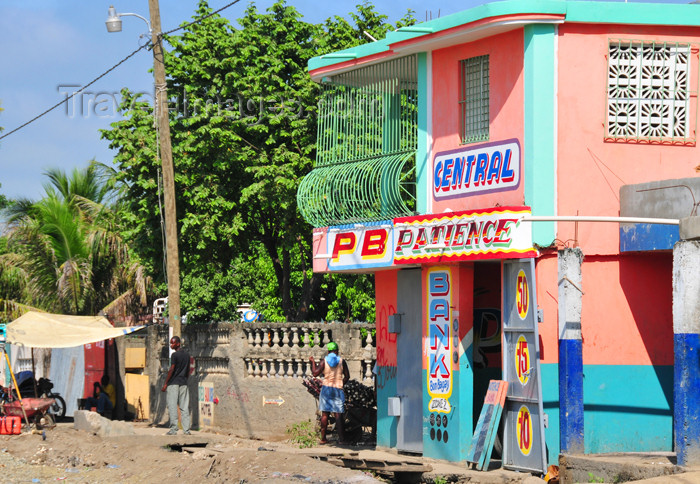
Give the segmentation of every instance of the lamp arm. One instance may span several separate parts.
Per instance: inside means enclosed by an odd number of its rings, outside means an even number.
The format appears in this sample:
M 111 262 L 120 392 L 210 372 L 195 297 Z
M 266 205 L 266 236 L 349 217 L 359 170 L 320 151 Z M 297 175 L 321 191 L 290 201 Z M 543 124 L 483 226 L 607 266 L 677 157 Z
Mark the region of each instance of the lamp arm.
M 149 36 L 152 36 L 152 31 L 150 22 L 144 17 L 138 14 L 134 13 L 117 13 L 117 16 L 121 17 L 126 16 L 132 16 L 140 18 L 142 20 L 147 24 L 148 28 Z

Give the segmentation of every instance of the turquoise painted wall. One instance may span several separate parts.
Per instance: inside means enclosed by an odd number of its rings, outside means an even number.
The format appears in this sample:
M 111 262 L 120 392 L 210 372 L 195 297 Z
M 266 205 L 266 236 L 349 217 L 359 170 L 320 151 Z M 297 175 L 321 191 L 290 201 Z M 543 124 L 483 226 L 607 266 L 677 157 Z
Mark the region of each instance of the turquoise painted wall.
M 673 451 L 673 366 L 627 365 L 584 365 L 584 436 L 586 453 Z M 544 412 L 548 415 L 548 427 L 544 430 L 549 464 L 557 464 L 560 449 L 559 434 L 558 364 L 541 364 Z
M 428 411 L 431 398 L 425 385 L 423 391 L 423 442 L 424 446 L 423 455 L 427 457 L 457 462 L 466 459 L 473 434 L 473 404 L 474 378 L 472 357 L 473 345 L 467 346 L 459 359 L 459 370 L 453 373 L 453 389 L 449 400 L 451 407 L 451 412 L 447 413 Z M 423 369 L 423 382 L 427 381 L 427 371 Z M 443 438 L 447 430 L 448 438 Z
M 556 215 L 555 197 L 556 184 L 555 142 L 556 138 L 555 119 L 555 58 L 555 25 L 536 24 L 524 27 L 524 184 L 525 204 L 531 207 L 533 215 Z M 556 239 L 554 222 L 540 222 L 532 224 L 533 243 L 543 246 L 548 246 Z
M 584 436 L 586 453 L 665 451 L 673 451 L 673 366 L 629 365 L 584 365 Z
M 545 430 L 545 439 L 548 465 L 558 465 L 558 458 L 560 451 L 559 410 L 559 390 L 558 386 L 559 380 L 558 370 L 559 364 L 540 364 L 543 405 L 543 410 L 548 419 L 548 424 Z
M 428 159 L 428 134 L 429 130 L 428 123 L 428 99 L 431 94 L 428 90 L 428 54 L 424 53 L 418 53 L 417 57 L 418 119 L 418 138 L 416 160 L 416 211 L 420 214 L 427 213 L 428 201 L 428 176 L 430 163 Z
M 377 446 L 391 448 L 396 447 L 397 443 L 397 422 L 398 418 L 393 416 L 388 416 L 388 398 L 396 396 L 396 367 L 382 366 L 377 366 L 377 380 Z

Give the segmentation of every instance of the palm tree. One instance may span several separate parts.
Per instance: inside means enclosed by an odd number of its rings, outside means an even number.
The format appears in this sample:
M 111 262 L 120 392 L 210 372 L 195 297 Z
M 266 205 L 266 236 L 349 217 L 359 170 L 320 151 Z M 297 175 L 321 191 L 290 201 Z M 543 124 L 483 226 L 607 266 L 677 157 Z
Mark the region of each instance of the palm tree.
M 94 314 L 125 293 L 138 295 L 144 305 L 148 281 L 141 266 L 131 256 L 127 245 L 119 236 L 116 213 L 118 202 L 117 192 L 112 183 L 114 170 L 93 161 L 86 169 L 76 169 L 69 176 L 59 169 L 47 171 L 49 183 L 45 184 L 45 197 L 36 202 L 26 199 L 16 201 L 6 212 L 10 229 L 8 240 L 8 253 L 0 255 L 0 299 L 6 297 L 3 288 L 13 288 L 21 296 L 21 302 L 52 312 L 71 314 Z

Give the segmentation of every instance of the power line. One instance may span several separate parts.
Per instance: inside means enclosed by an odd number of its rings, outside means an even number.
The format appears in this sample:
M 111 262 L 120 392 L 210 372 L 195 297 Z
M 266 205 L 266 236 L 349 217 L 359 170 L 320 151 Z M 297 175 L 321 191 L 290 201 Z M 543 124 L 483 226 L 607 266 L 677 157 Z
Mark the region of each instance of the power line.
M 241 0 L 235 0 L 211 13 L 201 18 L 197 19 L 182 26 L 178 27 L 166 32 L 163 32 L 159 35 L 165 36 L 177 31 L 184 29 L 190 26 L 201 22 L 204 20 L 217 14 L 235 4 Z
M 136 54 L 136 53 L 149 46 L 151 44 L 145 44 L 138 48 L 119 62 L 72 94 L 28 121 L 16 128 L 1 136 L 0 135 L 0 140 L 16 132 L 37 120 L 65 103 L 108 74 Z
M 23 124 L 12 130 L 0 136 L 1 140 L 27 126 L 64 104 L 99 80 L 104 77 L 143 49 L 148 48 L 152 45 L 151 40 L 128 55 L 116 64 L 69 96 L 57 103 Z M 209 14 L 201 18 L 195 20 L 184 25 L 159 34 L 161 38 L 172 33 L 186 28 L 192 25 L 199 23 L 239 2 L 241 0 L 234 0 L 228 4 Z

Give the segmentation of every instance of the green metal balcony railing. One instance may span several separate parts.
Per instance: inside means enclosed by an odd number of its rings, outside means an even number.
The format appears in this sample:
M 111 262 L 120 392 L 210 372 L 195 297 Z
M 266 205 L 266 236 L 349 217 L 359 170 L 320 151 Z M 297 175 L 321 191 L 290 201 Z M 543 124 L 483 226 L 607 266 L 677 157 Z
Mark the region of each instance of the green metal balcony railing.
M 415 207 L 415 164 L 417 145 L 417 58 L 414 55 L 340 74 L 324 80 L 318 112 L 317 156 L 315 167 L 300 184 L 297 196 L 298 205 L 304 218 L 316 227 L 381 220 L 413 214 Z

